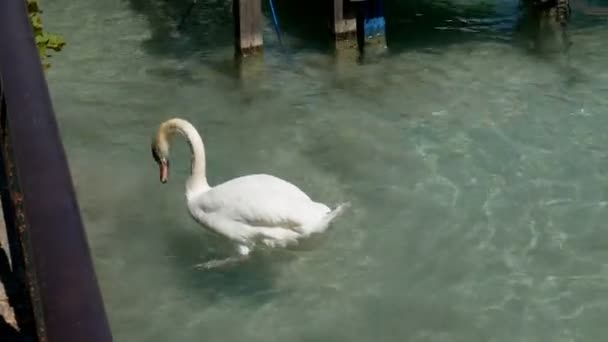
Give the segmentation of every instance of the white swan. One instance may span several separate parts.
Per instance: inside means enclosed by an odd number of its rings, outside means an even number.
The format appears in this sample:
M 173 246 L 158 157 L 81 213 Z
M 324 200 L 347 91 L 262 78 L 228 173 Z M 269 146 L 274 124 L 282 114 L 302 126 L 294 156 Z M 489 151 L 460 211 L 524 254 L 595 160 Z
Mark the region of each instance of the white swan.
M 348 203 L 341 204 L 332 210 L 324 204 L 313 201 L 295 185 L 271 175 L 261 174 L 242 176 L 212 187 L 207 183 L 205 152 L 204 144 L 198 132 L 188 121 L 178 118 L 172 118 L 160 124 L 152 142 L 152 154 L 160 169 L 160 180 L 163 184 L 168 180 L 170 138 L 176 133 L 181 133 L 188 142 L 192 153 L 191 174 L 186 183 L 186 196 L 188 209 L 192 217 L 205 227 L 235 242 L 239 257 L 210 262 L 198 265 L 207 268 L 246 258 L 254 246 L 259 243 L 269 247 L 282 247 L 297 243 L 299 239 L 325 231 L 331 221 L 347 207 Z

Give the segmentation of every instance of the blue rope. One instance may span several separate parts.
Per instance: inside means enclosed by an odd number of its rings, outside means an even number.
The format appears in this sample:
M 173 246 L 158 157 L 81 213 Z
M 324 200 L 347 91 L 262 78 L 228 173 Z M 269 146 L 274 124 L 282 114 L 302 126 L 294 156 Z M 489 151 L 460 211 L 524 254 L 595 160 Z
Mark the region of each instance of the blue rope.
M 282 47 L 283 46 L 281 36 L 278 19 L 274 8 L 274 2 L 273 0 L 269 0 L 269 4 L 271 11 L 273 21 L 273 25 L 279 41 L 279 43 Z

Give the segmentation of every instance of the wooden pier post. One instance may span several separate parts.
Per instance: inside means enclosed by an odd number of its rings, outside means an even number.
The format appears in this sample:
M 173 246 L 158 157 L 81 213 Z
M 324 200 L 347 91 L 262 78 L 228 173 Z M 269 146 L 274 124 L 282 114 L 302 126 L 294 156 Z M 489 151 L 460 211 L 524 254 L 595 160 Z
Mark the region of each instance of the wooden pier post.
M 262 29 L 262 11 L 261 0 L 233 0 L 233 10 L 235 33 L 235 51 L 238 56 L 245 56 L 261 51 L 263 46 Z
M 336 40 L 336 45 L 339 50 L 341 47 L 362 49 L 367 45 L 379 45 L 386 48 L 384 10 L 384 0 L 332 0 L 332 21 L 332 31 Z
M 356 39 L 356 13 L 353 4 L 348 0 L 332 0 L 332 13 L 331 18 L 332 22 L 330 24 L 335 40 L 338 42 Z

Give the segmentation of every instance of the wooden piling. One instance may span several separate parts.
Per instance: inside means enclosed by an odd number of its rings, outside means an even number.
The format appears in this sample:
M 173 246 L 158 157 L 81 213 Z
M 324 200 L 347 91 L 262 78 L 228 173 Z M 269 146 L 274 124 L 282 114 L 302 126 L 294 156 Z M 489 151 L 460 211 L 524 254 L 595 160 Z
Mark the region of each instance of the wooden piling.
M 332 32 L 337 42 L 338 41 L 347 40 L 356 38 L 356 14 L 352 3 L 348 0 L 332 0 L 332 14 L 331 19 L 332 21 L 331 26 Z
M 384 10 L 384 0 L 332 0 L 333 7 L 332 20 L 333 20 L 332 27 L 333 33 L 336 40 L 336 47 L 338 50 L 352 48 L 357 48 L 362 52 L 366 46 L 372 45 L 376 47 L 386 48 Z
M 235 51 L 237 55 L 244 56 L 258 52 L 262 50 L 263 43 L 262 32 L 262 11 L 261 0 L 233 0 L 233 10 L 235 33 Z

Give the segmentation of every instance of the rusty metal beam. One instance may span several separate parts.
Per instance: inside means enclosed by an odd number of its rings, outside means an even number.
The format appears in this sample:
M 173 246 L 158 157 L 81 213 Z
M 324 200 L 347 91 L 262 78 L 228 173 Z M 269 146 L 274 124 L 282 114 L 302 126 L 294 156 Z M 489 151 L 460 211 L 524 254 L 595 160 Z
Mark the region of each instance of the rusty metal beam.
M 0 1 L 0 78 L 6 109 L 4 133 L 0 143 L 10 194 L 11 206 L 4 206 L 6 216 L 13 217 L 12 228 L 19 238 L 26 280 L 34 314 L 38 340 L 44 342 L 110 342 L 112 338 L 88 245 L 66 158 L 39 57 L 35 45 L 24 1 L 19 0 Z

